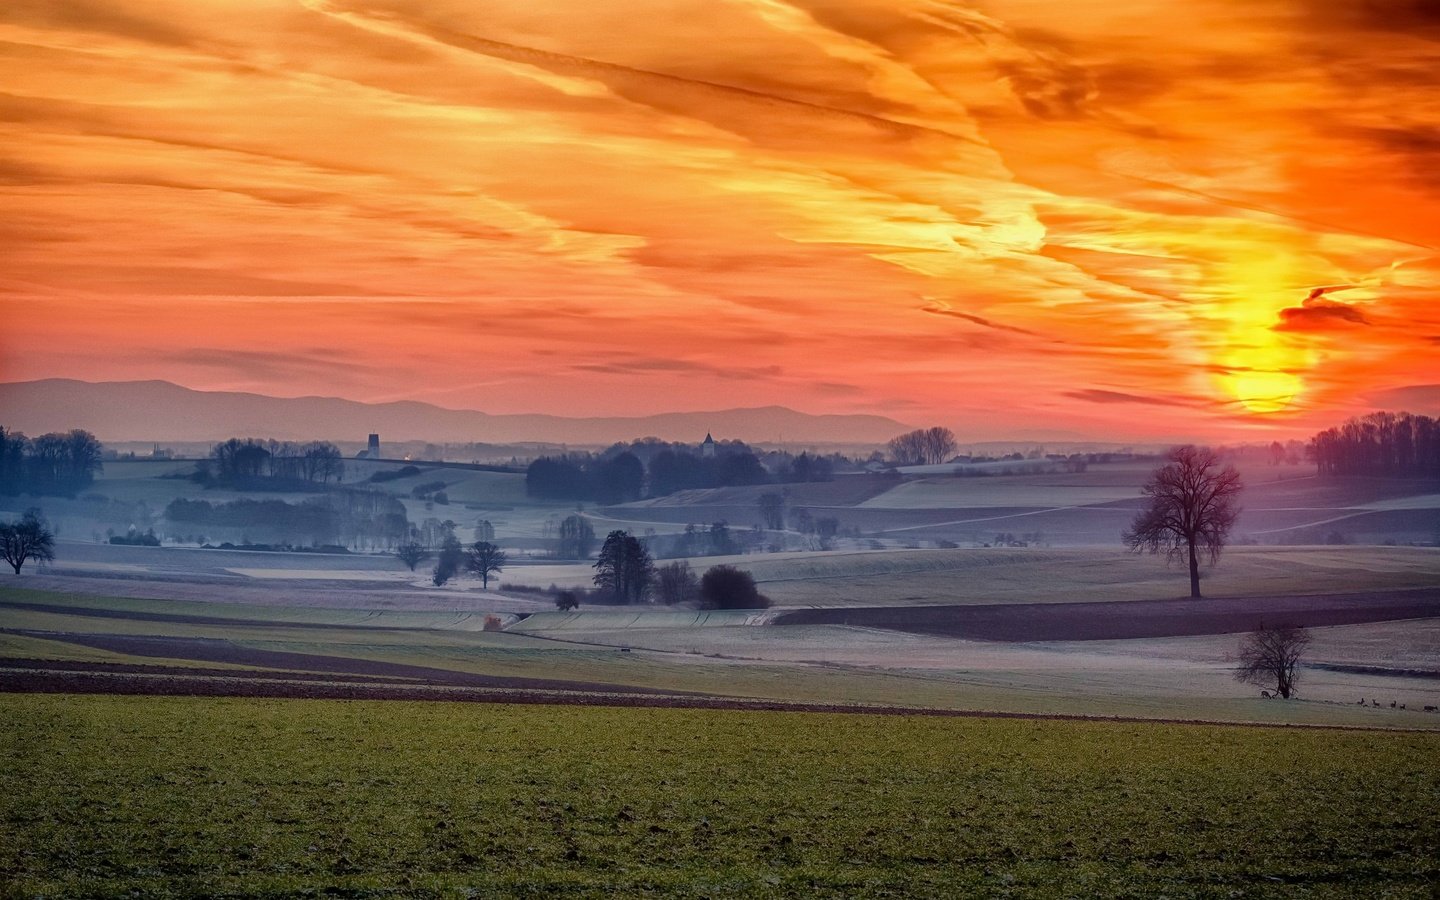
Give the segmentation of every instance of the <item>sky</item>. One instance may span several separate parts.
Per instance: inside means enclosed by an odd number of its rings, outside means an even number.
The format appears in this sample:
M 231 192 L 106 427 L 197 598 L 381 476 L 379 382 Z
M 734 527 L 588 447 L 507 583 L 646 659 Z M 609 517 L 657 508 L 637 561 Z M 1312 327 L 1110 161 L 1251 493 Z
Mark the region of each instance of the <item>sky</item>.
M 1264 440 L 1300 436 L 1371 408 L 1440 413 L 1440 13 L 1435 0 L 1011 0 L 967 3 L 930 0 L 73 0 L 7 0 L 0 11 L 0 379 L 169 380 L 198 389 L 428 402 L 491 412 L 610 416 L 779 404 L 814 413 L 877 413 L 977 440 L 1042 434 L 1127 439 Z

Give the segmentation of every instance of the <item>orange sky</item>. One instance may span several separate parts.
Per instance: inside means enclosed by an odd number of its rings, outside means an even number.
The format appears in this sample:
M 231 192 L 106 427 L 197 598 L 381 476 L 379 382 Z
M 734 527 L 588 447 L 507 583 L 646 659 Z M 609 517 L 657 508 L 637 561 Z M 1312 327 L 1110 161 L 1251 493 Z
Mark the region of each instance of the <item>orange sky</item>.
M 167 379 L 198 388 L 425 401 L 489 411 L 613 415 L 779 403 L 812 412 L 880 412 L 914 424 L 947 423 L 965 440 L 1057 431 L 1100 437 L 1241 439 L 1296 435 L 1375 406 L 1440 412 L 1440 14 L 1430 0 L 1013 0 L 967 3 L 926 0 L 617 0 L 613 3 L 473 0 L 12 0 L 0 6 L 0 296 L 2 378 Z

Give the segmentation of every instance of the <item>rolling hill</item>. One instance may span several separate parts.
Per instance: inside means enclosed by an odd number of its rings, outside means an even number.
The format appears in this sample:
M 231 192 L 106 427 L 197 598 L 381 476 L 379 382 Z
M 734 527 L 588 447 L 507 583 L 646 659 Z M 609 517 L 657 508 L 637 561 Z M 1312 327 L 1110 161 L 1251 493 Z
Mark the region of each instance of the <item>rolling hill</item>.
M 362 440 L 370 432 L 380 432 L 386 441 L 422 440 L 436 442 L 528 442 L 604 444 L 647 436 L 694 442 L 710 431 L 720 438 L 808 443 L 881 443 L 912 427 L 879 415 L 812 415 L 777 406 L 701 412 L 678 412 L 639 417 L 571 418 L 538 414 L 491 415 L 481 411 L 449 409 L 414 401 L 372 404 L 332 397 L 280 398 L 250 393 L 198 391 L 164 381 L 90 383 L 66 378 L 0 384 L 0 424 L 31 434 L 84 427 L 105 441 L 214 441 L 241 434 L 288 439 Z

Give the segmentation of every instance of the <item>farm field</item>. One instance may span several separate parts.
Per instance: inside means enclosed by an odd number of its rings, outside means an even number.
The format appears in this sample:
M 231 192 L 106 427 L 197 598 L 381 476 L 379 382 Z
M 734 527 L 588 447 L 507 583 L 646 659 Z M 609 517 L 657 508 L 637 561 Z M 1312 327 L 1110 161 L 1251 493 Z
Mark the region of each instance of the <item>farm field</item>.
M 841 606 L 1134 600 L 1184 596 L 1189 592 L 1183 568 L 1165 565 L 1163 558 L 1130 554 L 1113 546 L 1104 548 L 964 548 L 945 550 L 869 550 L 797 551 L 692 559 L 693 568 L 729 562 L 752 572 L 767 595 L 779 606 Z M 548 603 L 520 593 L 482 592 L 478 581 L 463 578 L 439 590 L 429 583 L 428 572 L 411 573 L 390 556 L 275 553 L 112 546 L 66 542 L 60 545 L 57 561 L 42 573 L 24 575 L 23 582 L 61 591 L 71 586 L 89 593 L 117 592 L 160 598 L 269 605 L 524 612 L 548 608 Z M 1420 547 L 1241 547 L 1228 548 L 1219 566 L 1202 570 L 1204 592 L 1217 597 L 1417 588 L 1440 584 L 1440 549 Z M 590 585 L 595 571 L 589 562 L 562 563 L 519 559 L 501 574 L 499 584 L 574 587 Z
M 688 896 L 825 896 L 1003 894 L 1014 896 L 1429 896 L 1440 871 L 1440 821 L 1432 814 L 1440 787 L 1436 735 L 1194 726 L 716 711 L 221 699 L 6 696 L 0 703 L 0 877 L 17 894 L 63 896 L 279 896 L 310 892 L 419 897 L 557 892 L 594 897 L 662 892 Z
M 1227 656 L 1235 650 L 1235 635 L 1212 636 L 1191 647 L 1172 639 L 1011 643 L 960 640 L 892 630 L 840 625 L 766 625 L 777 613 L 601 609 L 572 614 L 540 613 L 509 625 L 507 632 L 483 632 L 483 615 L 414 612 L 370 616 L 348 609 L 256 607 L 7 590 L 0 593 L 0 689 L 33 689 L 35 671 L 73 672 L 76 663 L 106 663 L 113 678 L 131 677 L 136 667 L 243 668 L 275 673 L 320 672 L 330 681 L 383 678 L 387 684 L 471 689 L 516 686 L 486 679 L 545 681 L 551 689 L 586 691 L 676 691 L 708 696 L 829 704 L 862 704 L 1038 714 L 1337 724 L 1440 729 L 1440 715 L 1423 712 L 1424 705 L 1440 705 L 1440 661 L 1435 657 L 1434 620 L 1316 630 L 1330 633 L 1305 669 L 1301 699 L 1285 703 L 1263 701 L 1254 687 L 1233 682 Z M 1408 656 L 1375 656 L 1362 668 L 1353 663 L 1375 649 L 1378 640 L 1412 648 Z M 1360 707 L 1354 700 L 1362 696 L 1403 703 L 1408 709 Z M 150 692 L 189 691 L 154 671 Z M 115 681 L 91 673 L 83 689 L 104 691 Z M 1394 637 L 1406 628 L 1415 636 L 1402 641 Z
M 826 606 L 1138 600 L 1188 596 L 1187 576 L 1181 567 L 1166 566 L 1163 558 L 1126 553 L 1121 549 L 988 549 L 964 548 L 951 550 L 815 551 L 692 559 L 690 564 L 699 569 L 724 562 L 747 569 L 777 606 Z M 1218 597 L 1418 588 L 1440 585 L 1440 549 L 1401 547 L 1235 547 L 1227 549 L 1219 566 L 1201 571 L 1206 595 Z M 506 573 L 505 581 L 523 584 L 573 586 L 587 584 L 594 571 L 584 564 L 520 567 Z

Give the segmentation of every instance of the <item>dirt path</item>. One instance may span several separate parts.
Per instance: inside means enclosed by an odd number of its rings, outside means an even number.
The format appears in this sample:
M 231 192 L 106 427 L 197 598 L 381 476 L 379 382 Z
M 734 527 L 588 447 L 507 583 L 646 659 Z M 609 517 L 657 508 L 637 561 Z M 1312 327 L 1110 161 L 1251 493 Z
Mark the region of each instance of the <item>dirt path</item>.
M 1269 624 L 1315 627 L 1440 617 L 1440 587 L 1327 595 L 1184 600 L 906 607 L 822 608 L 783 613 L 775 618 L 774 625 L 842 624 L 967 639 L 1009 642 L 1106 640 L 1224 634 L 1252 631 Z

